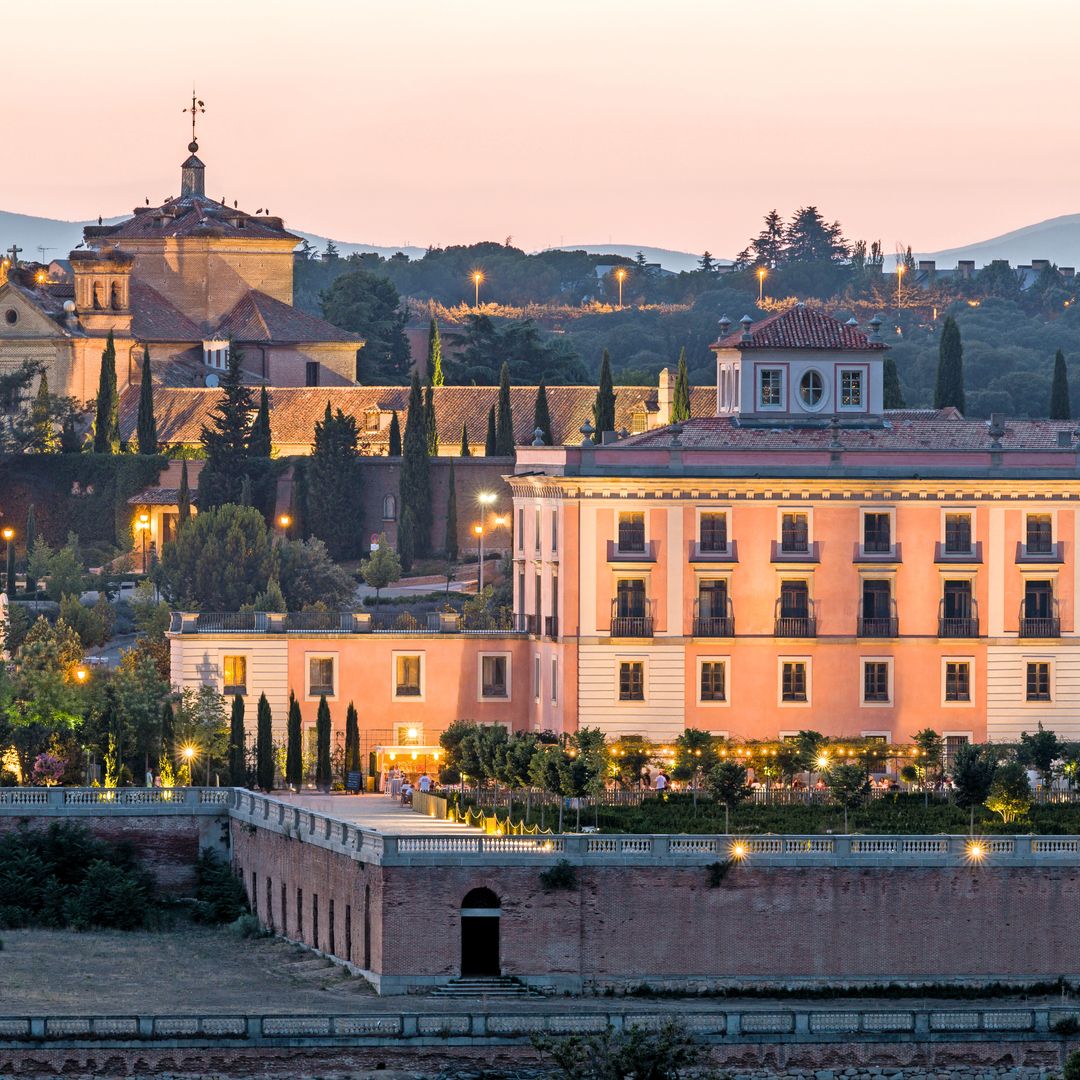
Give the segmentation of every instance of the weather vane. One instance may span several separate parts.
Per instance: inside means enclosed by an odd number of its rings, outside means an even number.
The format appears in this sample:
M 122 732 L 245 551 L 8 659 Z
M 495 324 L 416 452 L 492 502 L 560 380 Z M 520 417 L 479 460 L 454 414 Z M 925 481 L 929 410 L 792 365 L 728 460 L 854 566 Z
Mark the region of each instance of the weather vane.
M 193 87 L 191 106 L 182 110 L 184 114 L 191 113 L 192 136 L 191 143 L 189 147 L 190 152 L 195 153 L 198 148 L 196 138 L 196 118 L 199 113 L 205 113 L 206 109 L 202 100 L 197 98 Z

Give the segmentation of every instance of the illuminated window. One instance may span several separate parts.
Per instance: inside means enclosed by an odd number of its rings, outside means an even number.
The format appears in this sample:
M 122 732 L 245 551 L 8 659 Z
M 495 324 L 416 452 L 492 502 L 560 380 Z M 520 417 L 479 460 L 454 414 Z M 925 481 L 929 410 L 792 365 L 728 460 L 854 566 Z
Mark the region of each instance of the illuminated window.
M 648 430 L 648 415 L 644 408 L 639 406 L 632 411 L 631 418 L 631 434 L 639 434 Z
M 640 661 L 624 661 L 619 664 L 619 701 L 644 701 L 644 663 Z
M 223 661 L 223 694 L 231 694 L 246 695 L 246 656 L 224 656 Z
M 334 676 L 334 661 L 332 657 L 309 657 L 309 696 L 333 696 L 335 683 Z
M 841 374 L 841 382 L 840 405 L 848 407 L 862 407 L 864 399 L 864 374 L 862 370 L 843 370 Z
M 417 697 L 421 695 L 422 659 L 420 655 L 398 655 L 395 659 L 395 697 Z
M 759 402 L 762 407 L 780 407 L 783 403 L 782 397 L 783 393 L 783 369 L 765 369 L 760 372 L 760 383 Z
M 785 661 L 782 666 L 782 677 L 781 696 L 783 702 L 804 702 L 808 701 L 807 690 L 807 664 L 803 661 Z
M 722 660 L 701 661 L 700 700 L 704 702 L 721 702 L 726 701 L 726 662 Z

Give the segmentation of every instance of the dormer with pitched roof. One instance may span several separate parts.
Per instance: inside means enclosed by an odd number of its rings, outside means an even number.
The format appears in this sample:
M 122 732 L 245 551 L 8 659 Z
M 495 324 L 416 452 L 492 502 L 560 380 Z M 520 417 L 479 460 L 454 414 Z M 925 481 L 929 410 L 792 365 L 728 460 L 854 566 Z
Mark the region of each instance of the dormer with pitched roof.
M 880 423 L 883 410 L 883 360 L 887 346 L 880 340 L 880 319 L 871 320 L 869 333 L 860 329 L 853 318 L 846 323 L 801 304 L 755 323 L 747 314 L 740 321 L 740 327 L 732 333 L 730 319 L 721 319 L 721 336 L 711 347 L 716 356 L 717 372 L 716 415 L 737 416 L 742 424 L 819 424 L 836 418 L 845 423 Z

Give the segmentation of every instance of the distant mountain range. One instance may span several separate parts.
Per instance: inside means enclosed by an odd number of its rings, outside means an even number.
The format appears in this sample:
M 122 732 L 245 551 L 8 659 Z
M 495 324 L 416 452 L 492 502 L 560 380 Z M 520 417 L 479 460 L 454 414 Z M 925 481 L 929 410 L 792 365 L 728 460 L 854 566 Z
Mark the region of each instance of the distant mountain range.
M 1059 266 L 1080 267 L 1080 213 L 1057 217 L 1012 231 L 993 238 L 963 246 L 919 255 L 915 258 L 935 259 L 939 268 L 951 268 L 960 260 L 974 260 L 977 266 L 983 266 L 996 259 L 1006 259 L 1013 265 L 1030 264 L 1033 259 L 1047 259 Z

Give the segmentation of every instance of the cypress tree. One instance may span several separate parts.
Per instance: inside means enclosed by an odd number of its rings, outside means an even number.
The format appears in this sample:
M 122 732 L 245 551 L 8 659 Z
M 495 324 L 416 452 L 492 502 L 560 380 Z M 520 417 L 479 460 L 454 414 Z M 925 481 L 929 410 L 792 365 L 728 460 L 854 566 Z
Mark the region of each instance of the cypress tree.
M 175 761 L 175 716 L 172 701 L 167 699 L 162 709 L 161 730 L 161 757 L 170 762 Z
M 149 350 L 144 347 L 137 425 L 136 431 L 140 454 L 152 455 L 158 452 L 158 444 L 156 422 L 154 412 L 153 391 Z
M 60 451 L 64 454 L 80 453 L 82 449 L 82 441 L 76 429 L 74 417 L 69 414 L 64 416 L 61 424 L 60 443 Z
M 265 692 L 260 695 L 257 707 L 256 773 L 258 787 L 266 792 L 274 788 L 275 770 L 271 709 Z
M 504 362 L 501 369 L 499 387 L 495 443 L 496 455 L 509 457 L 514 455 L 514 437 L 510 390 L 510 378 L 508 364 Z
M 210 424 L 203 426 L 200 437 L 206 456 L 199 483 L 199 510 L 208 510 L 224 503 L 239 503 L 244 477 L 248 475 L 249 445 L 251 431 L 253 404 L 251 389 L 242 383 L 242 352 L 231 344 L 227 369 L 220 382 L 222 394 L 216 409 L 210 416 Z
M 609 355 L 606 348 L 603 352 L 597 393 L 593 409 L 593 420 L 595 431 L 593 438 L 595 443 L 601 443 L 604 431 L 615 431 L 615 396 Z
M 36 520 L 34 503 L 28 506 L 25 530 L 25 549 L 27 560 L 26 587 L 26 593 L 32 597 L 37 593 L 37 580 L 30 574 L 29 563 L 31 554 L 36 543 Z
M 328 791 L 331 783 L 330 747 L 331 733 L 331 720 L 329 708 L 325 695 L 320 695 L 316 719 L 316 741 L 317 745 L 316 768 L 316 786 L 323 791 Z
M 323 420 L 316 423 L 313 451 L 305 464 L 307 479 L 307 503 L 306 524 L 310 534 L 324 540 L 332 558 L 339 560 L 356 557 L 362 545 L 362 523 L 360 519 L 360 468 L 359 435 L 355 418 L 344 414 L 340 408 L 333 414 L 328 400 Z
M 357 710 L 351 700 L 348 706 L 346 720 L 344 769 L 346 774 L 360 771 L 360 745 Z
M 463 457 L 467 457 L 471 456 L 471 452 L 468 435 L 467 425 L 464 421 L 462 425 L 460 456 Z
M 883 362 L 883 403 L 885 409 L 900 409 L 905 408 L 906 404 L 900 384 L 895 360 L 891 356 L 886 355 Z
M 446 553 L 449 560 L 456 560 L 459 552 L 458 543 L 458 534 L 456 500 L 456 487 L 455 464 L 451 457 L 448 484 L 448 491 L 446 511 Z
M 418 373 L 413 372 L 403 444 L 403 453 L 400 474 L 399 503 L 401 511 L 398 533 L 399 550 L 404 567 L 407 558 L 410 566 L 413 557 L 427 555 L 430 545 L 432 514 L 428 448 L 424 409 Z
M 441 340 L 437 320 L 432 316 L 429 328 L 427 363 L 427 373 L 432 386 L 443 386 L 445 381 L 442 365 Z
M 433 394 L 433 387 L 430 383 L 425 390 L 425 401 L 424 405 L 427 452 L 430 458 L 438 455 L 439 443 Z
M 269 407 L 269 398 L 267 390 L 265 386 L 261 387 L 259 408 L 252 426 L 249 441 L 249 451 L 252 457 L 268 458 L 271 456 L 272 448 Z
M 1049 408 L 1049 418 L 1053 420 L 1068 420 L 1072 419 L 1067 369 L 1063 352 L 1059 349 L 1056 353 L 1055 358 Z
M 30 410 L 30 420 L 32 436 L 31 449 L 39 453 L 55 453 L 60 445 L 52 426 L 50 403 L 50 396 L 47 373 L 43 372 L 40 377 L 37 393 Z
M 544 444 L 549 446 L 553 445 L 553 438 L 551 428 L 551 421 L 545 383 L 541 379 L 537 392 L 534 409 L 533 431 L 540 428 Z
M 231 785 L 238 787 L 246 786 L 245 741 L 245 704 L 242 695 L 233 695 L 230 720 L 230 732 L 228 754 L 228 766 Z
M 493 404 L 488 412 L 487 430 L 486 434 L 484 456 L 489 457 L 494 457 L 497 453 L 496 422 L 495 407 Z
M 117 394 L 116 355 L 113 333 L 110 329 L 102 358 L 96 407 L 94 434 L 94 453 L 117 453 L 119 449 L 118 407 Z
M 685 346 L 680 349 L 672 408 L 671 419 L 673 423 L 679 423 L 691 419 L 691 406 L 690 391 Z
M 963 414 L 965 405 L 961 335 L 955 319 L 950 316 L 945 319 L 942 330 L 939 349 L 939 362 L 937 372 L 934 397 L 934 407 L 938 409 L 952 406 Z
M 190 519 L 191 501 L 188 476 L 187 459 L 182 459 L 181 475 L 178 496 L 178 526 L 182 526 Z
M 16 575 L 15 546 L 13 542 L 7 544 L 6 556 L 5 579 L 5 589 L 7 596 L 10 601 L 14 601 L 16 593 Z
M 303 777 L 302 748 L 301 744 L 302 734 L 302 722 L 299 704 L 294 694 L 290 691 L 287 725 L 286 778 L 286 783 L 297 791 L 301 789 Z
M 389 428 L 389 440 L 388 455 L 392 457 L 400 457 L 402 454 L 402 443 L 398 415 L 394 410 Z

